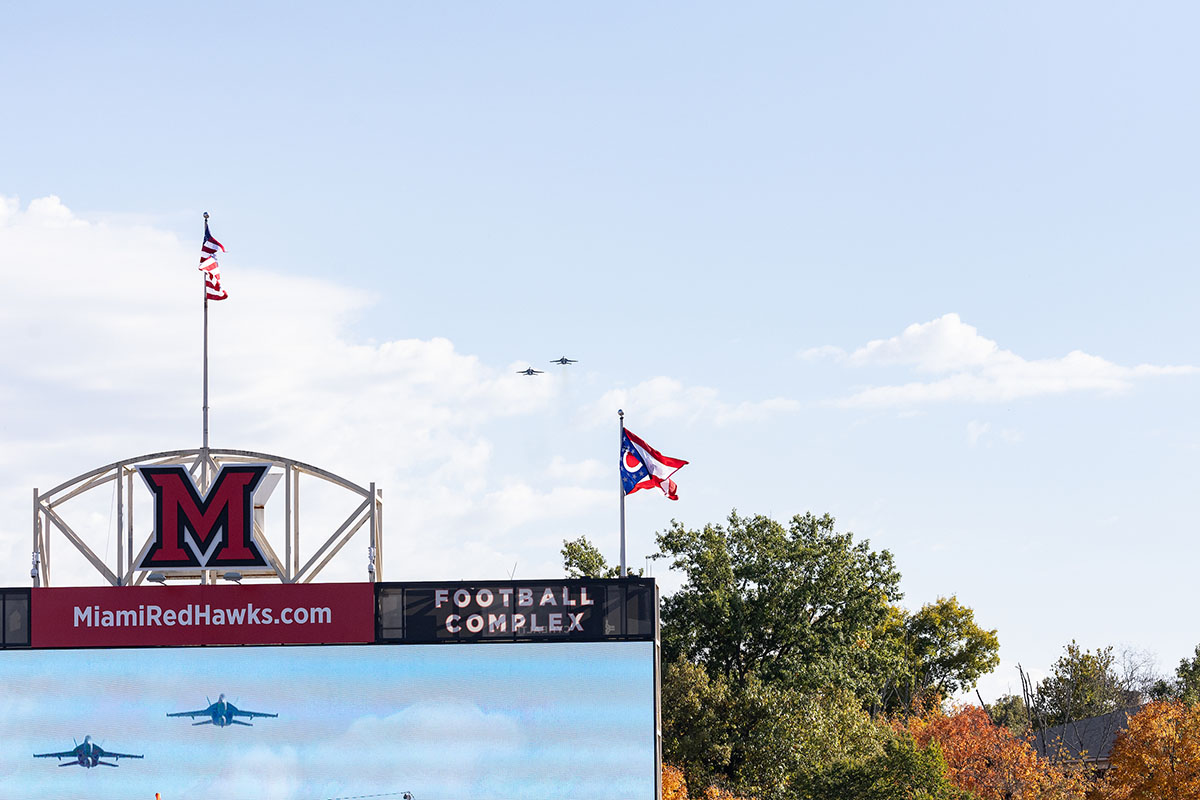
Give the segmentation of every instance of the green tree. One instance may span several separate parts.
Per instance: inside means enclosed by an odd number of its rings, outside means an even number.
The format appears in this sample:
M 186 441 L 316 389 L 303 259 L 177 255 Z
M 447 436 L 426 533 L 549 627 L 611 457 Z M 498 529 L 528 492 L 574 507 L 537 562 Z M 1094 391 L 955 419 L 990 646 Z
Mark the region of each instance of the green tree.
M 701 666 L 681 659 L 664 664 L 661 691 L 664 761 L 681 768 L 688 786 L 705 787 L 726 780 L 733 747 L 734 734 L 731 724 L 733 701 L 728 687 L 721 679 L 712 679 Z
M 1197 645 L 1194 652 L 1194 657 L 1190 659 L 1186 658 L 1182 659 L 1176 671 L 1176 697 L 1188 706 L 1200 703 L 1200 645 Z
M 565 571 L 568 578 L 620 578 L 620 565 L 610 567 L 601 552 L 583 535 L 575 540 L 571 541 L 564 540 L 561 554 L 563 558 Z M 642 575 L 642 569 L 632 570 L 627 568 L 629 574 Z
M 663 601 L 663 648 L 668 659 L 686 658 L 703 666 L 711 676 L 722 678 L 734 691 L 745 687 L 751 674 L 768 683 L 807 692 L 846 687 L 863 697 L 873 689 L 869 653 L 876 633 L 890 615 L 890 603 L 899 599 L 899 576 L 889 552 L 871 550 L 867 541 L 855 542 L 852 533 L 836 533 L 832 516 L 796 515 L 787 527 L 764 516 L 742 517 L 733 511 L 725 524 L 689 529 L 676 522 L 658 535 L 659 558 L 664 558 L 687 579 L 680 590 Z
M 802 776 L 819 770 L 823 765 L 834 762 L 858 763 L 882 755 L 891 732 L 874 723 L 856 696 L 846 691 L 806 694 L 793 689 L 763 683 L 753 676 L 736 707 L 735 730 L 742 749 L 732 782 L 741 794 L 767 800 L 792 797 L 802 783 Z
M 759 800 L 773 800 L 792 797 L 799 777 L 833 761 L 858 761 L 881 755 L 891 731 L 874 723 L 855 696 L 848 692 L 808 694 L 774 684 L 768 684 L 751 675 L 745 686 L 735 692 L 720 678 L 711 679 L 700 665 L 681 659 L 666 666 L 662 688 L 664 760 L 681 768 L 689 786 L 717 785 Z
M 1117 670 L 1113 647 L 1098 648 L 1094 653 L 1081 648 L 1073 640 L 1052 667 L 1050 675 L 1039 684 L 1033 702 L 1035 716 L 1040 727 L 1047 727 L 1109 713 L 1138 702 L 1139 692 L 1125 685 Z
M 1022 696 L 1009 694 L 1000 697 L 992 704 L 985 707 L 995 724 L 1005 727 L 1015 736 L 1023 739 L 1029 731 L 1030 727 L 1028 709 Z
M 925 705 L 973 688 L 979 678 L 993 670 L 999 663 L 999 642 L 996 630 L 985 630 L 975 623 L 973 610 L 960 604 L 955 596 L 924 605 L 918 612 L 905 618 L 901 629 L 904 639 L 906 692 L 900 694 L 906 706 Z
M 1200 703 L 1200 644 L 1195 649 L 1195 657 L 1181 659 L 1174 678 L 1161 678 L 1153 682 L 1147 693 L 1154 700 L 1177 700 L 1189 706 L 1193 706 Z
M 936 742 L 932 741 L 925 748 L 919 747 L 907 734 L 899 734 L 887 741 L 882 754 L 859 761 L 840 760 L 828 763 L 805 777 L 803 783 L 794 795 L 798 800 L 969 800 L 972 795 L 955 787 L 949 780 L 946 763 Z

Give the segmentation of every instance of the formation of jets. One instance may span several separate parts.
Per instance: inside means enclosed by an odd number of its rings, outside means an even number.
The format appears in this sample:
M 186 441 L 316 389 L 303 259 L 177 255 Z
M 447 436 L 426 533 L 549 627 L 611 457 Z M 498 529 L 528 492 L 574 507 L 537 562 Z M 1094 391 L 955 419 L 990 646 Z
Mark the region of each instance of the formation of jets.
M 549 363 L 559 364 L 564 366 L 575 363 L 578 363 L 577 360 L 568 358 L 565 356 L 553 360 Z M 539 374 L 543 374 L 544 371 L 535 369 L 531 367 L 527 367 L 526 369 L 517 371 L 517 374 L 521 374 L 529 376 Z
M 83 743 L 75 745 L 73 749 L 61 752 L 38 754 L 34 754 L 34 758 L 68 758 L 73 760 L 57 765 L 63 767 L 76 765 L 89 769 L 100 765 L 113 767 L 117 767 L 118 763 L 111 763 L 102 759 L 109 758 L 114 762 L 122 758 L 142 759 L 144 756 L 140 754 L 119 753 L 105 750 L 97 744 L 92 743 L 90 736 L 85 736 Z
M 113 752 L 105 750 L 100 746 L 92 742 L 91 736 L 85 736 L 83 743 L 75 745 L 73 749 L 59 752 L 34 754 L 34 758 L 72 759 L 64 763 L 59 763 L 60 767 L 77 765 L 86 768 L 101 766 L 116 767 L 118 759 L 142 759 L 145 755 Z M 250 722 L 241 721 L 238 717 L 251 718 L 259 717 L 272 718 L 278 717 L 278 713 L 259 712 L 240 709 L 225 700 L 225 695 L 221 693 L 217 701 L 200 710 L 179 712 L 168 712 L 167 717 L 208 717 L 200 722 L 193 722 L 193 726 L 210 724 L 219 727 L 235 725 L 253 726 Z

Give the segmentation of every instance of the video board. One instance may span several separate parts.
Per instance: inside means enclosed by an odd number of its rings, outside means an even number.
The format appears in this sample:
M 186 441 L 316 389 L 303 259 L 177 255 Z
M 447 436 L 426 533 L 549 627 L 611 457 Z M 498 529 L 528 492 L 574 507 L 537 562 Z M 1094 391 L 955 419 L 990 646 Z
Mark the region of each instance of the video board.
M 367 796 L 421 800 L 480 798 L 568 798 L 606 800 L 658 797 L 657 606 L 651 580 L 383 584 L 137 587 L 0 590 L 0 605 L 10 636 L 0 649 L 0 776 L 0 798 L 200 798 L 316 800 Z M 255 646 L 177 646 L 181 643 L 227 645 L 243 637 Z
M 271 798 L 305 800 L 371 795 L 400 797 L 407 791 L 420 800 L 472 798 L 652 798 L 655 790 L 653 645 L 644 641 L 570 644 L 533 643 L 451 648 L 432 645 L 404 647 L 337 646 L 34 650 L 8 650 L 0 660 L 0 685 L 23 688 L 0 697 L 0 768 L 5 798 L 153 798 Z M 92 765 L 91 752 L 79 755 L 85 741 L 101 748 Z

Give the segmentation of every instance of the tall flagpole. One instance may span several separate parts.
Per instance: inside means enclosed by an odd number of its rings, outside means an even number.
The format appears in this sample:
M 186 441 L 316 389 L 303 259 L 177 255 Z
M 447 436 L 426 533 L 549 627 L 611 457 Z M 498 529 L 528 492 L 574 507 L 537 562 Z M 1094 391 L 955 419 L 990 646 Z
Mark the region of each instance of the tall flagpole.
M 202 286 L 204 290 L 203 347 L 203 419 L 202 446 L 204 453 L 204 472 L 207 473 L 207 453 L 209 445 L 208 413 L 209 409 L 208 400 L 208 296 L 207 285 L 202 272 Z M 205 221 L 206 231 L 209 217 L 208 212 L 204 212 L 203 216 Z
M 625 514 L 625 494 L 623 478 L 624 462 L 624 411 L 619 408 L 618 413 L 620 424 L 620 442 L 618 474 L 620 499 L 620 577 L 626 577 L 626 537 Z

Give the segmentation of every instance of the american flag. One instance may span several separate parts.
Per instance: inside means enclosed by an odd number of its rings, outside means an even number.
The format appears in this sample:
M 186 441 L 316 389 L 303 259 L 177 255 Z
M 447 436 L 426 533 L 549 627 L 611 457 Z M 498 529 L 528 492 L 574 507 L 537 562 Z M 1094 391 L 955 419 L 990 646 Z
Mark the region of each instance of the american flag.
M 223 300 L 228 298 L 227 292 L 222 288 L 220 280 L 220 270 L 216 255 L 218 249 L 222 252 L 226 251 L 221 243 L 211 236 L 206 218 L 205 225 L 205 231 L 199 268 L 204 274 L 205 279 L 206 299 L 211 300 Z

